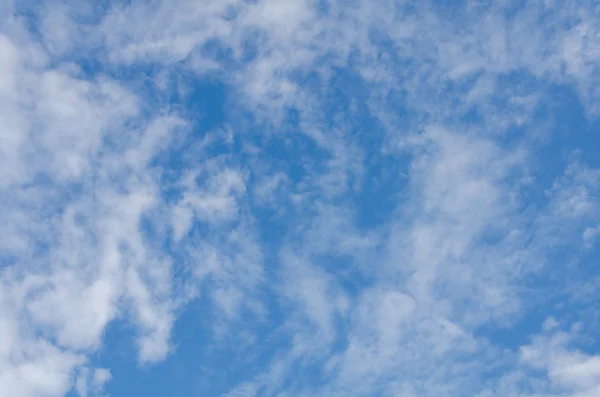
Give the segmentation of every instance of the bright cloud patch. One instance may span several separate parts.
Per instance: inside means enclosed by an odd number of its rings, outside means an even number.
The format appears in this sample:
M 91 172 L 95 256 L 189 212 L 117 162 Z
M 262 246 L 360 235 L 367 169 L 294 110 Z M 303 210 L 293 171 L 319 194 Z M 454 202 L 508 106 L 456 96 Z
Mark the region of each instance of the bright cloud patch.
M 361 396 L 596 397 L 600 395 L 600 291 L 600 122 L 600 11 L 594 1 L 423 2 L 306 0 L 148 0 L 87 2 L 52 0 L 44 2 L 0 1 L 0 387 L 0 397 L 186 396 Z

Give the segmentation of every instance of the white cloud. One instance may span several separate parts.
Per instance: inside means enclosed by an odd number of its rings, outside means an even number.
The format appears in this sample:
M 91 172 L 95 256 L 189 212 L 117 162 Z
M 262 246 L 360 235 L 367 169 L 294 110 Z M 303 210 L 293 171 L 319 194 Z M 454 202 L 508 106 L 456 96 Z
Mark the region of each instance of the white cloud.
M 127 311 L 126 301 L 136 315 L 134 322 L 140 333 L 140 361 L 163 359 L 169 350 L 173 306 L 172 301 L 170 263 L 146 244 L 141 224 L 142 218 L 161 206 L 154 173 L 147 168 L 150 160 L 168 144 L 170 132 L 180 126 L 174 117 L 157 117 L 149 122 L 140 118 L 139 98 L 119 83 L 104 77 L 87 80 L 77 65 L 52 65 L 41 46 L 23 32 L 21 22 L 17 20 L 1 35 L 2 56 L 2 129 L 3 153 L 0 160 L 3 173 L 0 181 L 2 202 L 5 210 L 2 216 L 2 293 L 1 305 L 3 333 L 1 390 L 13 396 L 62 396 L 72 388 L 75 371 L 87 363 L 86 354 L 101 347 L 106 326 Z M 92 382 L 92 388 L 98 388 L 109 379 L 99 371 Z M 127 136 L 124 125 L 134 126 L 135 136 Z
M 493 392 L 489 389 L 479 396 L 505 395 L 547 397 L 589 397 L 597 395 L 600 388 L 600 357 L 583 352 L 576 347 L 578 340 L 581 341 L 581 335 L 578 335 L 577 327 L 573 326 L 570 330 L 564 330 L 556 329 L 558 325 L 532 337 L 531 343 L 520 347 L 518 357 L 518 368 L 509 374 L 505 375 Z
M 265 317 L 261 286 L 278 295 L 275 304 L 288 309 L 278 332 L 290 340 L 264 370 L 228 395 L 478 395 L 592 396 L 600 392 L 598 356 L 570 346 L 571 335 L 550 327 L 518 351 L 505 350 L 481 329 L 510 327 L 537 304 L 523 297 L 532 288 L 541 296 L 552 287 L 535 286 L 531 278 L 563 272 L 567 266 L 553 255 L 568 250 L 570 265 L 576 268 L 582 242 L 590 249 L 597 231 L 599 171 L 576 160 L 548 187 L 531 177 L 541 126 L 536 114 L 554 84 L 573 88 L 592 119 L 598 112 L 599 15 L 593 2 L 528 2 L 520 8 L 507 1 L 484 7 L 470 2 L 448 11 L 423 2 L 409 7 L 394 2 L 236 1 L 150 0 L 110 6 L 105 14 L 91 7 L 52 3 L 26 20 L 9 1 L 0 5 L 0 223 L 0 396 L 63 396 L 74 386 L 81 395 L 101 394 L 112 373 L 94 366 L 89 357 L 102 346 L 106 327 L 115 320 L 132 323 L 142 365 L 168 358 L 176 315 L 190 298 L 206 293 L 218 309 L 212 329 L 218 337 L 231 333 L 243 310 Z M 172 92 L 169 83 L 180 71 L 224 82 L 237 112 L 228 120 L 238 135 L 207 135 L 202 144 L 186 146 L 185 133 L 196 126 L 165 99 Z M 407 173 L 389 192 L 399 198 L 384 223 L 368 231 L 356 226 L 357 203 L 350 196 L 364 190 L 371 159 L 384 153 L 395 169 Z M 277 213 L 276 238 L 265 244 L 252 200 Z M 302 385 L 301 375 L 308 366 L 322 368 L 327 382 L 320 386 Z M 330 107 L 341 87 L 355 100 L 334 114 Z M 272 142 L 286 142 L 277 161 L 260 152 Z M 354 117 L 365 105 L 372 119 L 365 132 Z M 173 166 L 160 162 L 172 146 L 183 149 Z M 291 161 L 303 161 L 299 180 L 288 174 Z M 260 138 L 248 136 L 248 119 L 261 125 Z M 297 111 L 297 125 L 284 125 L 289 109 Z M 237 157 L 236 144 L 258 148 Z M 277 259 L 270 270 L 263 263 L 270 254 Z M 528 205 L 530 197 L 546 192 L 541 201 Z M 275 286 L 265 282 L 268 274 L 276 274 Z M 210 151 L 225 142 L 224 154 Z M 360 80 L 355 88 L 344 75 Z M 27 30 L 39 21 L 39 33 Z
M 592 228 L 590 227 L 586 228 L 583 234 L 583 240 L 586 247 L 589 248 L 594 244 L 596 237 L 600 232 L 600 226 L 596 226 L 598 227 Z
M 104 396 L 103 392 L 104 386 L 112 377 L 110 371 L 105 368 L 98 368 L 91 371 L 87 368 L 81 368 L 75 382 L 75 389 L 80 397 L 97 396 Z

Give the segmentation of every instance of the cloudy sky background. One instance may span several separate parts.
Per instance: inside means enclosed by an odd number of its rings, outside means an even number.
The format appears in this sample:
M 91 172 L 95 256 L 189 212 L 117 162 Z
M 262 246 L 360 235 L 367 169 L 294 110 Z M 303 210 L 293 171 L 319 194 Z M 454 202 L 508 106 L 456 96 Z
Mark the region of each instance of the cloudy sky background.
M 396 397 L 460 396 L 597 397 L 600 393 L 600 267 L 600 6 L 593 0 L 474 1 L 310 0 L 163 0 L 67 1 L 0 0 L 0 397 L 189 396 L 367 396 Z

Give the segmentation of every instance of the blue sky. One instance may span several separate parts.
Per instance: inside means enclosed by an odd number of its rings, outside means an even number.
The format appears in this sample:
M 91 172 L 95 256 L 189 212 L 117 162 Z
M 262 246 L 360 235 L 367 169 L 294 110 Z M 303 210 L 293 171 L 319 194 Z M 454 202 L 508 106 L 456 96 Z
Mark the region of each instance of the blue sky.
M 0 397 L 211 396 L 219 397 L 322 396 L 440 397 L 596 397 L 600 394 L 599 289 L 600 189 L 600 11 L 595 1 L 428 1 L 242 0 L 26 1 L 0 0 L 0 355 Z

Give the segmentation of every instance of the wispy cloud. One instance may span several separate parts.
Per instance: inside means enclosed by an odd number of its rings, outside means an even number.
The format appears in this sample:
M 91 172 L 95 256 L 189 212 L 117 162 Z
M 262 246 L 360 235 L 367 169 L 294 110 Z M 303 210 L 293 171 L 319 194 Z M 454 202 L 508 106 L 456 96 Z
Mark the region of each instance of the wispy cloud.
M 597 265 L 600 174 L 597 127 L 600 29 L 597 6 L 592 1 L 460 2 L 450 7 L 442 2 L 348 1 L 166 1 L 152 0 L 83 5 L 70 1 L 1 3 L 0 12 L 0 396 L 24 397 L 131 393 L 110 386 L 129 376 L 103 358 L 111 325 L 126 323 L 139 365 L 178 363 L 186 368 L 170 386 L 191 394 L 237 396 L 365 395 L 398 396 L 593 396 L 600 391 L 596 335 Z M 197 115 L 199 97 L 221 109 Z M 198 322 L 186 321 L 199 306 Z M 203 384 L 204 373 L 220 375 Z M 191 359 L 185 351 L 201 352 Z

